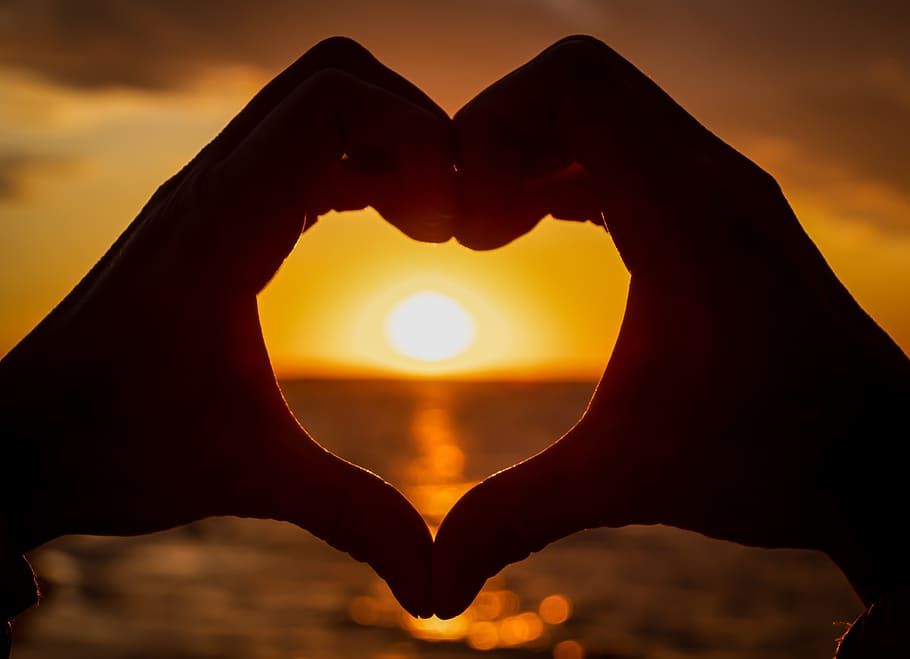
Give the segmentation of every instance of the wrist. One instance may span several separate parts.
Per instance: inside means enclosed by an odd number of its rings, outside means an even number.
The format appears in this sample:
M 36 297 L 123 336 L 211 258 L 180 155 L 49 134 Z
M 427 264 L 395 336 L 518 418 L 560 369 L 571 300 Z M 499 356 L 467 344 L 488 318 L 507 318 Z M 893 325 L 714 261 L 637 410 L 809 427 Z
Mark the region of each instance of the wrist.
M 853 622 L 846 633 L 837 641 L 836 659 L 858 659 L 876 657 L 893 657 L 904 656 L 906 648 L 905 629 L 907 620 L 910 615 L 910 592 L 906 588 L 890 592 L 880 598 Z
M 860 364 L 850 376 L 858 386 L 839 401 L 840 412 L 834 420 L 837 430 L 830 433 L 829 454 L 823 462 L 827 487 L 832 494 L 832 508 L 837 516 L 832 520 L 826 552 L 843 572 L 867 607 L 894 590 L 906 591 L 910 584 L 904 539 L 904 503 L 907 497 L 906 468 L 902 453 L 903 438 L 910 423 L 910 361 L 896 345 L 875 326 L 884 341 L 865 341 L 863 345 L 872 346 L 859 355 Z
M 865 605 L 870 606 L 895 589 L 907 584 L 906 573 L 902 568 L 896 551 L 864 544 L 850 547 L 841 547 L 827 553 L 842 572 Z
M 0 625 L 37 603 L 39 594 L 34 574 L 30 566 L 26 560 L 16 549 L 17 544 L 11 535 L 7 522 L 6 514 L 0 510 Z
M 0 462 L 0 519 L 2 523 L 2 541 L 0 547 L 3 556 L 18 556 L 60 535 L 50 522 L 48 512 L 59 509 L 60 496 L 54 494 L 55 468 L 61 462 L 54 457 L 59 447 L 68 443 L 67 439 L 82 423 L 79 417 L 80 398 L 77 394 L 78 384 L 68 383 L 64 368 L 53 368 L 56 361 L 51 350 L 43 352 L 29 349 L 24 343 L 0 363 L 0 423 L 2 427 L 2 456 Z M 52 500 L 58 501 L 57 505 L 49 505 Z

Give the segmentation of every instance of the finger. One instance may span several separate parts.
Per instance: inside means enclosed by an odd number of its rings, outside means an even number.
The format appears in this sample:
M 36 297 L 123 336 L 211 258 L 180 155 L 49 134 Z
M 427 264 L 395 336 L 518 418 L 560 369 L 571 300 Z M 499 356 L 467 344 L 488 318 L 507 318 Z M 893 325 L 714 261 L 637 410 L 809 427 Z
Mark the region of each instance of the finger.
M 437 120 L 443 126 L 448 127 L 450 123 L 447 113 L 415 85 L 384 65 L 365 48 L 351 39 L 343 37 L 332 37 L 319 43 L 265 87 L 229 125 L 216 140 L 215 150 L 220 158 L 225 157 L 248 136 L 283 102 L 311 77 L 327 70 L 340 71 L 407 101 Z M 337 181 L 327 184 L 333 188 L 334 210 L 348 210 L 362 207 L 375 200 L 375 196 L 363 192 L 362 177 L 346 176 L 349 168 L 343 167 L 336 172 Z M 444 240 L 451 236 L 449 231 L 432 227 L 416 237 L 431 240 Z M 305 229 L 311 227 L 317 220 L 319 212 L 312 212 L 307 218 Z M 359 171 L 355 160 L 353 166 L 350 173 L 355 174 Z M 388 125 L 378 125 L 377 130 L 386 129 Z M 433 226 L 433 217 L 425 222 Z M 407 226 L 400 227 L 408 234 Z M 358 198 L 367 202 L 357 202 Z
M 487 580 L 508 564 L 522 560 L 552 542 L 580 530 L 601 525 L 603 521 L 599 504 L 601 496 L 592 466 L 591 456 L 571 433 L 538 455 L 487 479 L 468 492 L 445 517 L 437 533 L 434 546 L 432 582 L 434 613 L 443 618 L 449 618 L 459 614 L 468 606 Z
M 695 260 L 736 226 L 721 205 L 731 186 L 758 188 L 740 193 L 757 200 L 773 189 L 768 176 L 711 134 L 641 72 L 601 42 L 588 37 L 575 37 L 563 40 L 483 92 L 454 116 L 461 147 L 459 174 L 464 202 L 455 238 L 472 248 L 489 248 L 504 244 L 533 227 L 537 221 L 522 195 L 526 178 L 554 172 L 573 162 L 581 164 L 594 180 L 594 193 L 625 263 L 633 273 L 651 269 L 671 269 Z
M 528 109 L 525 104 L 534 102 L 529 94 L 513 93 L 509 90 L 504 94 L 481 95 L 456 115 L 454 121 L 458 138 L 459 152 L 457 161 L 460 205 L 456 234 L 458 241 L 473 249 L 491 249 L 499 247 L 531 230 L 546 213 L 525 196 L 527 180 L 533 177 L 544 177 L 570 164 L 568 153 L 552 142 L 545 125 L 554 106 L 552 101 L 544 99 L 545 106 Z
M 449 121 L 448 115 L 424 93 L 411 83 L 383 65 L 365 48 L 351 39 L 343 37 L 331 37 L 314 46 L 261 90 L 235 118 L 184 168 L 160 187 L 146 206 L 146 210 L 169 202 L 172 192 L 194 175 L 198 179 L 200 174 L 223 160 L 246 139 L 249 134 L 304 81 L 321 71 L 329 68 L 344 71 L 383 88 L 412 102 L 443 121 Z M 113 255 L 117 255 L 142 223 L 138 221 L 130 225 L 107 254 L 86 277 L 86 282 L 93 280 Z M 304 229 L 312 228 L 318 217 L 307 217 Z M 203 241 L 211 237 L 207 227 L 201 231 Z M 188 241 L 194 248 L 200 237 Z
M 453 166 L 454 136 L 450 119 L 441 120 L 435 114 L 369 83 L 346 78 L 344 73 L 332 77 L 339 101 L 337 115 L 343 142 L 343 159 L 334 161 L 321 188 L 321 202 L 335 210 L 347 210 L 371 205 L 388 221 L 413 239 L 431 242 L 442 242 L 451 238 L 455 199 L 455 183 Z
M 596 193 L 591 177 L 579 163 L 572 163 L 561 170 L 542 176 L 530 176 L 521 181 L 513 181 L 512 184 L 520 187 L 520 192 L 505 206 L 498 206 L 496 212 L 497 221 L 491 224 L 488 217 L 491 212 L 489 201 L 483 213 L 462 214 L 456 221 L 459 241 L 475 250 L 496 248 L 518 235 L 528 232 L 547 215 L 559 220 L 582 222 L 591 222 L 599 226 L 605 226 L 599 198 Z M 491 173 L 483 178 L 485 185 L 495 180 L 499 173 Z M 505 185 L 501 178 L 496 182 L 499 190 Z M 496 227 L 499 231 L 489 231 L 485 227 Z M 469 228 L 472 221 L 474 229 Z
M 249 516 L 292 522 L 359 561 L 367 563 L 385 580 L 400 603 L 411 615 L 426 617 L 432 613 L 429 584 L 432 549 L 432 537 L 422 517 L 399 491 L 370 472 L 349 463 L 322 448 L 297 427 L 288 431 L 276 442 L 272 442 L 267 467 L 256 476 L 255 485 L 244 504 Z
M 340 70 L 385 89 L 392 93 L 408 100 L 441 119 L 448 120 L 448 115 L 421 90 L 401 76 L 384 65 L 360 44 L 349 38 L 336 36 L 323 40 L 302 55 L 299 59 L 268 83 L 222 131 L 205 150 L 206 157 L 221 159 L 235 148 L 282 102 L 302 83 L 315 74 L 325 69 Z
M 577 164 L 588 174 L 586 185 L 564 186 L 562 198 L 553 194 L 548 200 L 554 207 L 597 206 L 587 213 L 596 217 L 615 204 L 608 192 L 627 193 L 625 178 L 635 179 L 643 161 L 657 161 L 657 156 L 648 152 L 654 144 L 660 145 L 656 132 L 644 128 L 651 121 L 641 85 L 618 80 L 616 59 L 621 59 L 604 45 L 588 37 L 569 37 L 555 44 L 477 96 L 454 116 L 461 147 L 459 168 L 463 205 L 455 238 L 474 249 L 498 247 L 529 231 L 544 213 L 554 214 L 553 209 L 530 203 L 525 192 L 529 181 L 551 177 Z M 603 161 L 620 164 L 612 170 L 604 170 Z M 609 138 L 614 133 L 622 138 L 622 144 Z M 586 201 L 574 201 L 578 194 Z
M 580 192 L 597 207 L 588 214 L 600 217 L 600 205 L 592 186 L 551 187 L 549 197 L 528 194 L 528 189 L 571 169 L 577 162 L 560 132 L 561 117 L 570 89 L 565 68 L 554 64 L 553 54 L 573 42 L 571 37 L 553 45 L 533 60 L 496 83 L 473 99 L 455 115 L 454 121 L 459 141 L 458 162 L 461 208 L 455 236 L 460 242 L 474 249 L 491 249 L 505 244 L 532 229 L 544 215 L 577 205 L 571 195 Z
M 297 240 L 305 217 L 317 215 L 331 209 L 346 210 L 372 205 L 390 222 L 414 238 L 436 242 L 450 238 L 454 199 L 454 175 L 451 164 L 451 123 L 404 98 L 338 70 L 322 70 L 301 84 L 212 172 L 203 195 L 218 205 L 210 213 L 221 220 L 216 232 L 223 238 L 210 244 L 208 249 L 231 267 L 231 276 L 243 278 L 257 292 L 271 277 Z
M 310 215 L 332 210 L 349 210 L 372 205 L 396 226 L 417 239 L 436 241 L 450 238 L 454 199 L 454 173 L 452 169 L 452 135 L 450 122 L 393 93 L 341 71 L 325 70 L 310 78 L 276 110 L 232 156 L 226 169 L 237 168 L 230 176 L 243 178 L 256 201 L 282 210 L 286 207 L 302 208 Z

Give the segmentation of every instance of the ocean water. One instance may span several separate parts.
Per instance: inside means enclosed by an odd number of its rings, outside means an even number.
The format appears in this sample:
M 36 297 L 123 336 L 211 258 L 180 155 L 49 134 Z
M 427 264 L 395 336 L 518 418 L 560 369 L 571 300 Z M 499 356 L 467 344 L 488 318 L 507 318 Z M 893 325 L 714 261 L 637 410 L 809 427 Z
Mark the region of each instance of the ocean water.
M 18 619 L 13 658 L 241 659 L 450 659 L 476 657 L 583 659 L 720 659 L 831 658 L 834 639 L 861 608 L 843 576 L 823 555 L 810 552 L 748 549 L 668 528 L 652 527 L 588 531 L 557 542 L 491 581 L 466 614 L 451 621 L 416 621 L 402 612 L 382 582 L 367 568 L 287 523 L 222 518 L 140 538 L 60 538 L 30 556 L 45 583 L 46 601 Z M 572 425 L 584 408 L 594 386 L 589 383 L 453 383 L 430 381 L 294 381 L 282 383 L 288 400 L 302 422 L 323 444 L 350 460 L 374 470 L 404 491 L 433 526 L 471 483 L 543 448 Z

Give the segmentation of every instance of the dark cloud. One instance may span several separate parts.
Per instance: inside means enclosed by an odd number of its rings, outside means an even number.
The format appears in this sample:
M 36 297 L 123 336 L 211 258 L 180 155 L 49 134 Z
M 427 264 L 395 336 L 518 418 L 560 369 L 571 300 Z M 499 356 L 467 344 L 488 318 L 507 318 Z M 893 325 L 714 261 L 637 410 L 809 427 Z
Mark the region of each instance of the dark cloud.
M 315 41 L 332 34 L 346 34 L 362 41 L 393 66 L 413 77 L 451 111 L 485 85 L 559 37 L 576 31 L 599 35 L 651 75 L 707 125 L 738 146 L 763 137 L 781 139 L 797 145 L 805 158 L 891 187 L 897 194 L 910 195 L 910 46 L 910 2 L 892 1 L 701 0 L 683 3 L 673 0 L 464 0 L 448 2 L 378 1 L 196 0 L 5 0 L 0 7 L 0 65 L 25 70 L 64 85 L 92 88 L 119 86 L 162 90 L 185 86 L 216 68 L 241 65 L 261 69 L 263 77 L 282 68 Z M 910 229 L 910 218 L 895 218 L 891 223 Z M 445 82 L 434 81 L 434 71 L 444 71 Z
M 782 138 L 797 144 L 802 152 L 829 167 L 833 164 L 910 193 L 910 3 L 900 2 L 736 2 L 667 3 L 662 12 L 647 12 L 640 3 L 623 16 L 624 25 L 636 25 L 635 34 L 628 37 L 629 51 L 640 51 L 645 67 L 710 128 L 733 140 L 758 136 Z
M 0 8 L 0 64 L 25 69 L 62 84 L 91 88 L 118 86 L 153 88 L 175 88 L 211 68 L 243 64 L 271 71 L 289 62 L 320 38 L 343 33 L 390 50 L 431 51 L 456 43 L 464 50 L 478 35 L 505 27 L 513 11 L 523 5 L 512 1 L 486 3 L 482 0 L 447 3 L 427 3 L 402 0 L 341 2 L 302 0 L 228 0 L 190 2 L 175 0 L 6 0 Z M 523 22 L 528 17 L 520 15 L 511 17 Z M 453 39 L 437 40 L 444 34 Z
M 168 88 L 178 86 L 208 65 L 256 58 L 245 39 L 238 40 L 237 24 L 243 17 L 236 10 L 238 3 L 227 2 L 217 11 L 209 4 L 210 20 L 197 10 L 206 3 L 87 0 L 76 3 L 63 0 L 13 0 L 0 7 L 0 59 L 5 65 L 27 70 L 62 84 L 91 88 L 118 86 L 149 88 Z M 233 44 L 234 52 L 227 51 L 224 44 Z
M 31 166 L 30 158 L 22 154 L 0 154 L 0 202 L 16 200 L 22 197 L 24 192 L 23 178 Z
M 76 166 L 78 161 L 73 157 L 20 152 L 0 152 L 0 203 L 19 201 L 27 197 L 30 190 L 30 180 L 37 175 L 62 175 L 71 173 Z

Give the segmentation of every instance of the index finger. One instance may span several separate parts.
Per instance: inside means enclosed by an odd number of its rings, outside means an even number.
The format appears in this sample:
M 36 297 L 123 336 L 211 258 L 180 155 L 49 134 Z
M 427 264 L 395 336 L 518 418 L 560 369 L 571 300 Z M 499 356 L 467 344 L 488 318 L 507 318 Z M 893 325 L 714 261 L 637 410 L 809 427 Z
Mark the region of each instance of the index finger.
M 204 151 L 208 157 L 222 158 L 238 145 L 283 101 L 303 82 L 318 72 L 328 69 L 342 71 L 409 101 L 441 119 L 448 121 L 448 114 L 419 88 L 396 72 L 384 65 L 362 45 L 347 37 L 335 36 L 326 39 L 311 48 L 296 61 L 267 84 L 222 131 Z
M 454 116 L 461 147 L 459 168 L 463 206 L 455 238 L 473 249 L 489 249 L 505 244 L 532 229 L 548 208 L 526 190 L 530 180 L 548 177 L 575 165 L 587 172 L 591 183 L 584 191 L 586 216 L 603 214 L 623 259 L 633 273 L 656 269 L 671 272 L 713 247 L 709 237 L 725 229 L 709 212 L 732 186 L 753 200 L 773 189 L 768 176 L 704 128 L 644 74 L 599 40 L 582 36 L 564 39 L 480 94 Z M 576 198 L 560 200 L 558 187 L 546 203 L 553 207 L 578 207 Z M 561 192 L 567 197 L 580 194 L 578 187 Z

